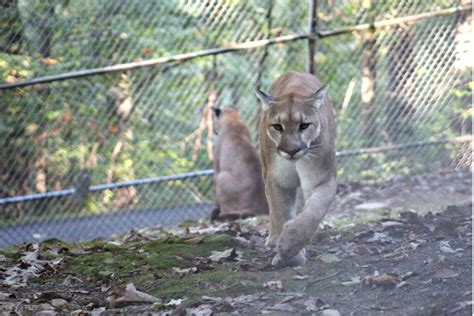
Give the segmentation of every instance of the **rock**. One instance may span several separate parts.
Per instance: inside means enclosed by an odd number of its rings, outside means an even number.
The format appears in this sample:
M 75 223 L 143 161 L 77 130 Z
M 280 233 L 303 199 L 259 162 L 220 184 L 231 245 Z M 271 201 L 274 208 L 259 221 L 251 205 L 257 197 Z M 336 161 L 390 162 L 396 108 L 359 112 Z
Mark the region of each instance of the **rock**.
M 55 307 L 60 307 L 68 303 L 66 300 L 60 298 L 56 298 L 51 300 L 51 305 Z
M 54 310 L 54 307 L 51 305 L 47 303 L 42 303 L 44 304 L 41 304 L 38 306 L 38 310 L 42 311 L 49 310 Z
M 341 316 L 340 312 L 338 310 L 332 309 L 326 309 L 322 311 L 321 315 L 326 316 Z

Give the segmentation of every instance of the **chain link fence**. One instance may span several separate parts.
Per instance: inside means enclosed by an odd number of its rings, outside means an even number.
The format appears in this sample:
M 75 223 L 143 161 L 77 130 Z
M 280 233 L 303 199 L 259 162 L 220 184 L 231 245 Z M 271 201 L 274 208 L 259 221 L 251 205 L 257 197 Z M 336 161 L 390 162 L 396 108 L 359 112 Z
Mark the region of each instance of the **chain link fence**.
M 254 136 L 259 104 L 252 91 L 257 87 L 267 90 L 273 80 L 287 70 L 313 70 L 329 86 L 338 121 L 338 182 L 360 181 L 380 182 L 396 174 L 409 175 L 443 169 L 471 168 L 472 16 L 472 3 L 467 1 L 344 1 L 340 0 L 306 1 L 267 0 L 159 1 L 120 0 L 114 1 L 58 0 L 54 1 L 0 0 L 0 142 L 2 146 L 0 172 L 0 246 L 38 239 L 57 237 L 69 240 L 83 240 L 147 226 L 177 224 L 186 218 L 206 217 L 212 206 L 212 123 L 210 107 L 237 106 Z

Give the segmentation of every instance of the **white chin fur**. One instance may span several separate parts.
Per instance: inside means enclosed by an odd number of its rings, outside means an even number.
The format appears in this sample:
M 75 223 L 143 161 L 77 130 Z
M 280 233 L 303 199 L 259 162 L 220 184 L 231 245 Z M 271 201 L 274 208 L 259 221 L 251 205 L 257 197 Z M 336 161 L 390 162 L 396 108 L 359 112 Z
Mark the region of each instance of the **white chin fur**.
M 301 158 L 306 154 L 306 150 L 302 150 L 292 157 L 287 153 L 283 151 L 279 150 L 277 151 L 278 155 L 283 158 L 290 161 L 295 161 Z

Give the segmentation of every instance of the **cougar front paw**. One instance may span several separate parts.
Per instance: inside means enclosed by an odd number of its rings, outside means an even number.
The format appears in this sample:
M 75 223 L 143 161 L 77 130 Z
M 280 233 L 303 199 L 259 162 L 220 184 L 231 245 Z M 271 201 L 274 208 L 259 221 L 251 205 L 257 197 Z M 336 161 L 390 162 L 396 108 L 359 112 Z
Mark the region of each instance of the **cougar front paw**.
M 272 261 L 272 265 L 276 267 L 280 267 L 291 266 L 289 267 L 296 266 L 301 266 L 305 265 L 306 261 L 306 258 L 305 251 L 303 248 L 296 256 L 289 258 L 282 257 L 279 253 L 274 257 Z
M 304 236 L 301 235 L 301 228 L 297 226 L 294 220 L 291 220 L 284 224 L 283 230 L 279 237 L 277 245 L 277 250 L 280 255 L 284 258 L 288 259 L 292 258 L 297 255 L 300 250 L 302 250 L 306 243 Z

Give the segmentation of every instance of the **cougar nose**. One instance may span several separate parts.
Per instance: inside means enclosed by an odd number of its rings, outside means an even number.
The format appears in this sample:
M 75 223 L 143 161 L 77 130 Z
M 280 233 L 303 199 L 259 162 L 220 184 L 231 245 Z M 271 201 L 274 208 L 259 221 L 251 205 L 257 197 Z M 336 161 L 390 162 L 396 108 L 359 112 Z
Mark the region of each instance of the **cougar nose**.
M 286 152 L 292 157 L 297 154 L 300 150 L 301 149 L 297 149 L 288 151 Z

